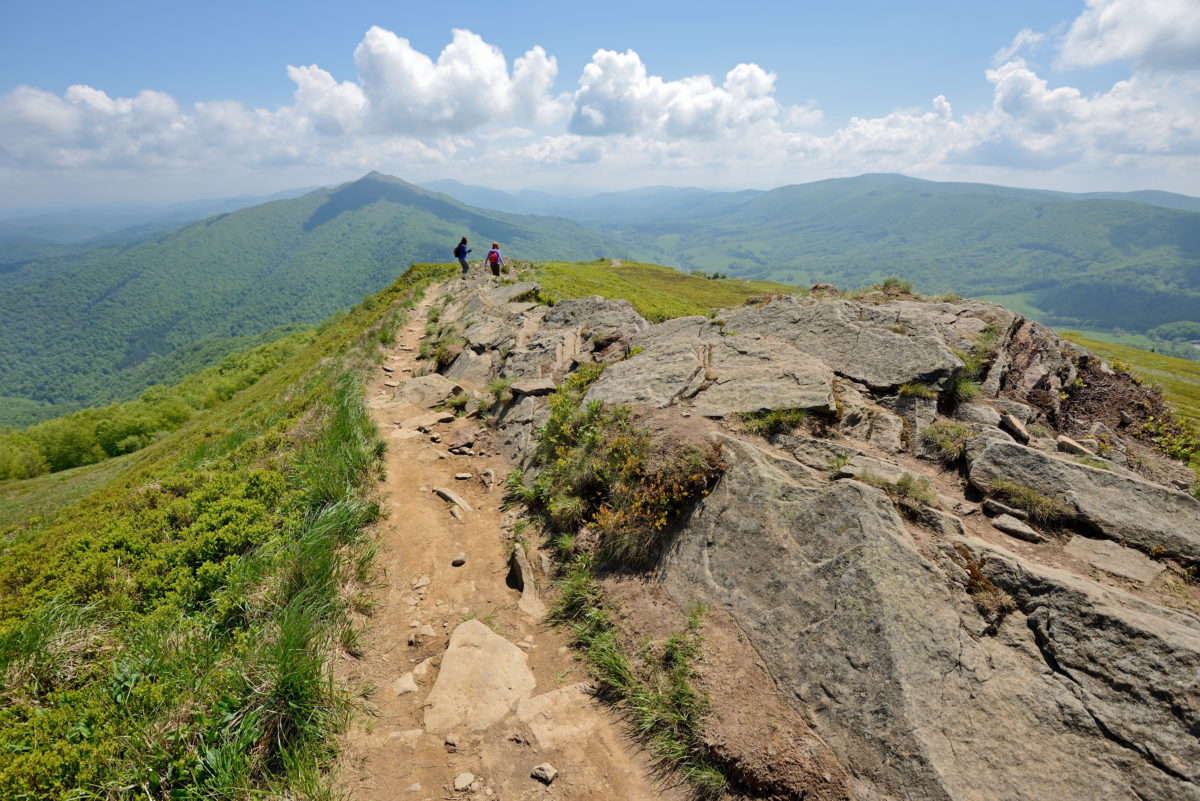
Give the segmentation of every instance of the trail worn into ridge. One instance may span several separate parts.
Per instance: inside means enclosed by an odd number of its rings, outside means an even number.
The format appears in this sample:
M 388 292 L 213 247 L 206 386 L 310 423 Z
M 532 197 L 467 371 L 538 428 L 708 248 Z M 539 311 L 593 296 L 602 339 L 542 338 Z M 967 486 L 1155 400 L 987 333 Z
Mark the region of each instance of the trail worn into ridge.
M 367 386 L 368 407 L 388 443 L 386 481 L 380 489 L 386 517 L 381 522 L 377 580 L 360 658 L 343 657 L 336 669 L 340 680 L 373 688 L 368 700 L 374 714 L 359 714 L 353 722 L 339 766 L 339 780 L 354 801 L 472 797 L 514 799 L 682 799 L 688 796 L 676 778 L 657 775 L 651 757 L 630 740 L 619 717 L 592 698 L 585 669 L 574 660 L 561 633 L 517 607 L 522 593 L 510 586 L 505 526 L 512 521 L 501 512 L 502 482 L 510 465 L 487 444 L 488 436 L 476 419 L 461 418 L 435 424 L 425 408 L 393 400 L 393 395 L 419 368 L 416 356 L 429 305 L 428 299 L 413 311 L 379 374 Z M 474 455 L 450 455 L 447 444 L 462 432 L 475 432 Z M 549 762 L 559 773 L 549 786 L 531 776 L 534 767 Z M 437 490 L 448 490 L 462 505 L 444 499 Z M 489 469 L 496 485 L 483 477 Z

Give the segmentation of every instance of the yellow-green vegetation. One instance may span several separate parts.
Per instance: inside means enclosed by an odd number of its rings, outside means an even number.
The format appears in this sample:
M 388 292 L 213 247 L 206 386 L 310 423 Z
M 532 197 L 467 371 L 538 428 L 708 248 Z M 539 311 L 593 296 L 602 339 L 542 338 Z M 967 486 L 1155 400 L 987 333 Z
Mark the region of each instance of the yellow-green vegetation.
M 1130 372 L 1161 388 L 1163 398 L 1179 415 L 1200 422 L 1200 363 L 1088 338 L 1071 331 L 1064 331 L 1062 336 L 1109 361 L 1115 368 Z
M 370 570 L 374 546 L 363 530 L 380 512 L 366 490 L 379 471 L 383 449 L 362 403 L 362 377 L 382 341 L 389 340 L 422 281 L 451 273 L 444 267 L 414 267 L 402 279 L 321 330 L 315 341 L 245 390 L 201 413 L 142 450 L 79 476 L 94 479 L 96 490 L 81 500 L 43 498 L 44 514 L 9 529 L 0 575 L 0 798 L 245 798 L 262 794 L 291 797 L 321 796 L 334 733 L 344 721 L 348 694 L 331 680 L 335 649 L 355 643 L 346 610 Z
M 691 610 L 683 630 L 675 633 L 657 647 L 647 644 L 635 655 L 623 643 L 586 559 L 579 559 L 561 584 L 559 596 L 551 612 L 551 619 L 568 628 L 573 645 L 583 653 L 600 684 L 603 694 L 626 710 L 635 731 L 647 742 L 656 756 L 680 772 L 702 798 L 722 798 L 729 783 L 719 768 L 702 757 L 699 736 L 710 701 L 690 685 L 702 643 L 700 628 L 705 610 L 700 605 Z
M 789 433 L 804 422 L 806 418 L 806 411 L 802 409 L 776 409 L 754 412 L 745 412 L 741 414 L 741 418 L 747 430 L 767 438 L 780 434 Z
M 723 469 L 718 450 L 656 442 L 633 423 L 628 407 L 606 407 L 598 402 L 581 404 L 588 386 L 599 376 L 604 365 L 583 365 L 550 398 L 550 417 L 538 433 L 538 445 L 533 460 L 539 471 L 532 487 L 526 487 L 519 472 L 509 474 L 508 492 L 546 522 L 565 566 L 552 619 L 568 627 L 575 645 L 582 650 L 609 697 L 628 713 L 632 722 L 657 756 L 678 770 L 706 797 L 719 797 L 727 785 L 723 774 L 703 756 L 698 744 L 707 701 L 690 687 L 692 664 L 699 653 L 700 610 L 693 610 L 685 630 L 671 637 L 659 650 L 647 649 L 635 654 L 623 644 L 595 577 L 597 568 L 647 567 L 657 558 L 665 533 L 677 516 L 705 493 Z
M 859 481 L 875 487 L 884 490 L 895 504 L 905 511 L 912 512 L 918 511 L 920 507 L 929 507 L 938 508 L 940 504 L 927 478 L 904 473 L 894 483 L 869 471 L 865 471 L 858 476 Z
M 0 429 L 0 479 L 23 479 L 94 463 L 143 448 L 157 437 L 179 428 L 197 412 L 223 402 L 257 381 L 280 364 L 294 357 L 319 335 L 313 328 L 246 351 L 228 355 L 216 365 L 189 376 L 173 387 L 154 386 L 144 391 L 138 400 L 78 412 L 42 422 L 21 431 L 11 428 Z
M 967 581 L 966 590 L 971 596 L 979 612 L 989 624 L 983 633 L 994 636 L 1006 616 L 1017 609 L 1016 603 L 1009 594 L 995 585 L 982 571 L 982 563 L 970 554 L 965 545 L 957 544 L 955 548 L 961 560 L 960 565 L 967 572 Z
M 763 294 L 800 294 L 805 290 L 765 281 L 751 281 L 727 278 L 713 279 L 687 274 L 656 265 L 630 262 L 614 263 L 606 258 L 587 263 L 544 262 L 535 265 L 536 280 L 552 295 L 562 298 L 579 298 L 595 295 L 628 300 L 643 317 L 656 322 L 676 317 L 705 314 L 715 308 L 731 308 L 742 305 L 750 298 Z
M 598 402 L 581 405 L 588 386 L 600 376 L 603 365 L 581 365 L 549 399 L 550 416 L 540 431 L 534 462 L 540 469 L 531 489 L 523 487 L 519 472 L 509 477 L 509 492 L 547 515 L 556 531 L 570 533 L 585 525 L 599 536 L 596 550 L 603 558 L 629 565 L 647 565 L 656 560 L 667 526 L 684 507 L 704 494 L 723 469 L 718 449 L 657 442 L 632 422 L 629 407 L 606 407 Z
M 124 467 L 128 457 L 119 457 L 96 464 L 22 480 L 13 480 L 0 483 L 0 535 L 8 532 L 10 528 L 22 526 L 32 521 L 37 522 L 52 515 L 64 506 L 73 504 L 110 482 Z
M 974 435 L 975 431 L 967 425 L 947 420 L 939 420 L 920 430 L 921 442 L 939 461 L 948 466 L 956 464 L 962 459 L 967 441 Z
M 899 396 L 926 398 L 937 398 L 937 391 L 933 388 L 926 384 L 918 382 L 904 383 L 899 386 L 897 392 Z
M 989 486 L 989 493 L 998 497 L 1012 506 L 1025 511 L 1031 520 L 1037 523 L 1051 525 L 1062 522 L 1070 516 L 1071 510 L 1062 498 L 1045 494 L 1032 487 L 1003 479 L 997 479 Z

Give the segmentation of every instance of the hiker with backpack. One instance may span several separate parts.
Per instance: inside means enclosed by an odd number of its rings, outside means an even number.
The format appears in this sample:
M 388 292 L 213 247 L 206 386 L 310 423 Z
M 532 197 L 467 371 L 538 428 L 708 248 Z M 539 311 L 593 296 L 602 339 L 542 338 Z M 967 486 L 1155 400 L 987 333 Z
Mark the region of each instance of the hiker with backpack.
M 500 268 L 506 266 L 500 252 L 498 242 L 492 242 L 492 248 L 488 253 L 485 260 L 490 267 L 493 276 L 499 280 L 500 276 Z
M 465 256 L 474 250 L 467 247 L 468 239 L 464 236 L 454 250 L 454 255 L 458 260 L 462 267 L 461 279 L 465 281 L 467 277 L 468 269 L 468 264 Z

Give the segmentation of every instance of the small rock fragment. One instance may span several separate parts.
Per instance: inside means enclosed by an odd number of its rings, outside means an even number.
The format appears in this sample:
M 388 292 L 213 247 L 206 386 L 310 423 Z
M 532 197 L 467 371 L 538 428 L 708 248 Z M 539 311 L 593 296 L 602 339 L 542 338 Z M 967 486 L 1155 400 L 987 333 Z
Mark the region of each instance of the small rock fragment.
M 409 672 L 402 676 L 393 683 L 393 689 L 398 696 L 416 692 L 418 689 L 413 673 Z
M 544 763 L 533 768 L 531 773 L 531 777 L 549 786 L 558 775 L 558 771 L 549 763 Z
M 457 506 L 453 506 L 450 510 L 451 516 L 460 521 L 464 520 L 464 516 L 461 510 Z
M 1094 455 L 1093 453 L 1078 442 L 1064 435 L 1059 435 L 1056 440 L 1058 450 L 1065 453 L 1082 456 L 1090 456 Z
M 464 772 L 459 774 L 455 777 L 453 785 L 455 792 L 466 792 L 474 782 L 475 778 L 473 774 L 468 772 Z
M 1030 441 L 1030 436 L 1023 423 L 1010 413 L 1006 413 L 1001 416 L 999 427 L 1012 436 L 1019 442 L 1026 445 Z
M 431 579 L 428 575 L 424 575 L 413 581 L 411 589 L 418 590 L 428 586 L 431 584 Z
M 433 491 L 445 500 L 462 508 L 462 510 L 468 513 L 472 512 L 470 505 L 460 496 L 452 490 L 440 487 L 434 487 Z
M 1002 515 L 1008 515 L 1023 521 L 1028 519 L 1028 513 L 1023 510 L 1017 509 L 1002 503 L 994 499 L 988 498 L 983 501 L 982 507 L 986 515 L 990 517 L 996 517 Z
M 460 742 L 459 735 L 452 733 L 446 735 L 444 739 L 444 744 L 449 748 L 457 748 Z
M 992 520 L 993 526 L 1005 533 L 1028 542 L 1039 543 L 1047 541 L 1044 537 L 1021 521 L 1010 515 L 1002 514 Z
M 459 567 L 464 565 L 466 560 L 465 553 L 459 552 L 461 553 L 456 554 L 452 561 L 452 566 Z
M 455 479 L 462 481 L 471 479 L 473 476 L 473 474 L 468 472 L 461 472 L 455 474 Z

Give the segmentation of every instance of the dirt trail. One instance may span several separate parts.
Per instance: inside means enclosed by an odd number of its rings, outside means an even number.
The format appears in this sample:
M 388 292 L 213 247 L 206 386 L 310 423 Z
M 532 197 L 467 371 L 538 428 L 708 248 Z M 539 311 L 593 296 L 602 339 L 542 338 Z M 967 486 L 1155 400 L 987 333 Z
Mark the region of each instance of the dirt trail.
M 479 429 L 478 420 L 462 418 L 433 426 L 426 434 L 402 423 L 429 411 L 392 401 L 397 386 L 420 368 L 416 356 L 433 290 L 415 310 L 380 372 L 367 385 L 368 407 L 388 442 L 386 483 L 380 487 L 386 517 L 380 524 L 381 547 L 374 593 L 377 604 L 369 616 L 360 659 L 343 656 L 336 670 L 341 680 L 376 688 L 369 698 L 374 714 L 359 714 L 351 727 L 339 769 L 340 781 L 354 801 L 475 797 L 506 799 L 686 799 L 677 778 L 658 776 L 648 755 L 627 737 L 622 721 L 588 694 L 586 671 L 566 648 L 564 635 L 518 609 L 521 593 L 508 585 L 506 525 L 511 522 L 500 509 L 508 463 L 489 446 L 487 429 L 478 430 L 474 455 L 450 455 L 446 445 L 461 429 Z M 484 686 L 437 684 L 454 630 L 495 638 L 478 625 L 479 620 L 513 645 L 497 644 L 516 665 L 517 680 L 505 678 L 498 658 L 468 647 L 458 649 L 454 671 L 473 671 Z M 434 685 L 460 721 L 426 726 Z M 452 505 L 434 493 L 434 487 L 456 492 L 471 510 L 452 517 Z M 532 768 L 548 761 L 559 776 L 548 786 L 530 777 Z M 481 476 L 490 468 L 497 484 L 491 491 Z M 456 567 L 451 562 L 462 553 L 466 563 Z M 503 689 L 517 693 L 505 702 Z M 523 672 L 526 661 L 534 686 Z

